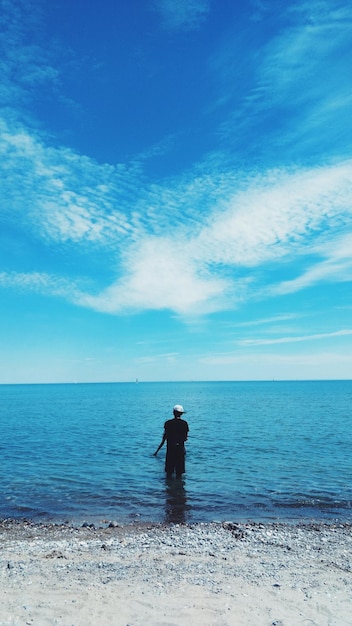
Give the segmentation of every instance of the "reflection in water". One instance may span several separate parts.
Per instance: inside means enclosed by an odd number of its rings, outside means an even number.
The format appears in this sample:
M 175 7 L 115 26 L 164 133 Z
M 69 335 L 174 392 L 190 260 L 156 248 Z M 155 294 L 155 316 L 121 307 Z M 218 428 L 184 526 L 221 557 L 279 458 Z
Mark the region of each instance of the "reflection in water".
M 185 487 L 185 480 L 181 478 L 166 478 L 166 488 L 165 493 L 166 497 L 165 506 L 165 520 L 169 523 L 185 523 L 187 520 L 187 514 L 190 510 L 191 506 L 187 504 L 187 495 Z

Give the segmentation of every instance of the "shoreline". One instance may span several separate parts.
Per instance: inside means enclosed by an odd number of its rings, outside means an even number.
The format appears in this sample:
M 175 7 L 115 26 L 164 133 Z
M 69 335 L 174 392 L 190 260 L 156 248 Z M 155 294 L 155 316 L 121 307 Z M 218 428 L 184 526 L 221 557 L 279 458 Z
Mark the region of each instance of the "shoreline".
M 34 625 L 79 626 L 142 626 L 180 626 L 191 624 L 197 626 L 288 626 L 300 625 L 347 626 L 351 623 L 352 601 L 352 523 L 346 522 L 211 522 L 173 524 L 138 522 L 123 524 L 105 521 L 100 527 L 89 524 L 77 525 L 7 519 L 0 521 L 0 626 Z
M 114 528 L 126 528 L 131 530 L 145 527 L 152 528 L 169 528 L 176 527 L 193 528 L 198 526 L 207 527 L 223 527 L 229 529 L 231 525 L 236 527 L 247 528 L 296 528 L 321 530 L 326 529 L 341 529 L 352 530 L 352 516 L 350 522 L 343 518 L 330 518 L 323 519 L 310 517 L 294 518 L 288 519 L 284 518 L 280 519 L 276 518 L 272 520 L 251 518 L 245 519 L 234 519 L 203 521 L 205 520 L 181 521 L 161 521 L 137 519 L 128 520 L 124 518 L 120 520 L 102 519 L 102 515 L 97 522 L 97 516 L 93 517 L 94 521 L 88 521 L 84 518 L 61 521 L 61 519 L 49 518 L 38 519 L 29 517 L 8 517 L 0 518 L 0 536 L 3 531 L 18 528 L 54 529 L 70 529 L 79 531 L 87 528 L 96 532 L 103 531 Z

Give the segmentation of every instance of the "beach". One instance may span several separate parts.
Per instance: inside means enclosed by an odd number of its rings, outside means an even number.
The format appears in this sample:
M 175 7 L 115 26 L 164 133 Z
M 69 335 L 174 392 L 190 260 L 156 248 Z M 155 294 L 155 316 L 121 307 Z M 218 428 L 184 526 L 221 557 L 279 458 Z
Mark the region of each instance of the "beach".
M 107 520 L 98 525 L 86 523 L 80 526 L 26 521 L 4 520 L 0 525 L 1 562 L 0 601 L 0 626 L 30 625 L 81 626 L 150 626 L 198 625 L 203 626 L 312 626 L 351 626 L 352 620 L 352 525 L 344 523 L 237 523 L 229 522 L 170 525 L 145 523 L 123 525 Z

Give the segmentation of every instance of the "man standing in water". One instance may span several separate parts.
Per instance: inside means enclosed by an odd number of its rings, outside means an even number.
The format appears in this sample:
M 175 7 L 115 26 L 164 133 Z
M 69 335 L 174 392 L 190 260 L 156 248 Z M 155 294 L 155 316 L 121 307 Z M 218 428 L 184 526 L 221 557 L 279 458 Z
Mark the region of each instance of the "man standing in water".
M 164 425 L 164 432 L 162 440 L 158 448 L 154 454 L 155 457 L 159 451 L 167 440 L 167 447 L 165 465 L 165 471 L 168 478 L 172 476 L 174 470 L 178 479 L 185 471 L 185 448 L 184 444 L 187 439 L 189 430 L 188 423 L 180 417 L 186 412 L 181 405 L 175 405 L 173 409 L 174 418 L 166 421 Z

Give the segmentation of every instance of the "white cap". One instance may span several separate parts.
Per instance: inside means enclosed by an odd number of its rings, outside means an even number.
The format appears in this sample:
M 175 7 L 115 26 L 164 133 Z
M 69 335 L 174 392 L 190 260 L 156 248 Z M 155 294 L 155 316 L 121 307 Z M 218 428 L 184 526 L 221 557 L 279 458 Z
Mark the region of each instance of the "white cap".
M 185 412 L 182 405 L 178 405 L 178 404 L 174 406 L 173 411 L 175 411 L 182 414 L 185 413 Z

